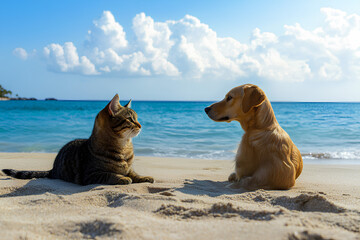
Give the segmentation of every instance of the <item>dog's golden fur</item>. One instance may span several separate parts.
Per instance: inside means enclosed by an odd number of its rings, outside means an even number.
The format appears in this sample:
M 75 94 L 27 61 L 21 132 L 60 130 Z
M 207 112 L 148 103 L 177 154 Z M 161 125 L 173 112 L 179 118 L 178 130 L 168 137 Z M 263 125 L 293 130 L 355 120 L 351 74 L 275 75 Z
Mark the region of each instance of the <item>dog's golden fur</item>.
M 235 172 L 229 176 L 229 181 L 238 183 L 242 187 L 249 189 L 256 189 L 260 188 L 267 189 L 288 189 L 295 184 L 295 179 L 301 174 L 303 166 L 302 158 L 300 152 L 286 132 L 281 128 L 276 119 L 270 102 L 263 91 L 257 85 L 247 84 L 234 88 L 228 92 L 223 100 L 213 104 L 204 110 L 212 120 L 221 122 L 224 121 L 229 122 L 234 120 L 239 121 L 245 133 L 243 136 L 235 158 Z

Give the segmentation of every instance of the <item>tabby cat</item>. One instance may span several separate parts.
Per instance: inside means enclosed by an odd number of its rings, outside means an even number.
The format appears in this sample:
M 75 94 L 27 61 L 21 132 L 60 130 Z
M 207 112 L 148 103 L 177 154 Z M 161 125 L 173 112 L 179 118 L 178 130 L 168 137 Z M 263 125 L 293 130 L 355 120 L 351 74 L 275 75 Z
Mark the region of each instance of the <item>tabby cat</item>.
M 104 109 L 100 111 L 96 117 L 93 130 L 89 139 L 77 139 L 68 143 L 60 150 L 55 159 L 52 170 L 46 171 L 19 171 L 11 169 L 3 169 L 4 174 L 20 179 L 43 178 L 61 179 L 70 182 L 82 185 L 95 184 L 125 184 L 145 182 L 154 182 L 153 177 L 142 177 L 136 174 L 131 166 L 134 158 L 133 147 L 131 138 L 137 136 L 141 130 L 141 126 L 137 119 L 137 115 L 135 111 L 131 109 L 131 100 L 124 106 L 120 106 L 119 97 L 117 93 Z

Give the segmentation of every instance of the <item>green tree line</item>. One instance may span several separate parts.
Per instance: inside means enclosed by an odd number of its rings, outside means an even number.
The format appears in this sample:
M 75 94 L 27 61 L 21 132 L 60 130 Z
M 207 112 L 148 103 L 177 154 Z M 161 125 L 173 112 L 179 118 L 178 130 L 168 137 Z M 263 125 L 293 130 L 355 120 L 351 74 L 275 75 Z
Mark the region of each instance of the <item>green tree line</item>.
M 0 84 L 0 97 L 10 97 L 12 95 L 12 91 L 4 89 Z

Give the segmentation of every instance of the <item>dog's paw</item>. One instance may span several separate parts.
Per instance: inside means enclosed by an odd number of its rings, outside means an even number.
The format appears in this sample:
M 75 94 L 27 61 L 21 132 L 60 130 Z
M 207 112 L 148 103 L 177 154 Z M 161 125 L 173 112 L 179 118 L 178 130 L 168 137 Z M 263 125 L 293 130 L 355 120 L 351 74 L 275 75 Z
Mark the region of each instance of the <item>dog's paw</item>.
M 235 172 L 231 174 L 230 174 L 228 178 L 228 181 L 231 182 L 237 182 L 238 181 L 236 173 Z

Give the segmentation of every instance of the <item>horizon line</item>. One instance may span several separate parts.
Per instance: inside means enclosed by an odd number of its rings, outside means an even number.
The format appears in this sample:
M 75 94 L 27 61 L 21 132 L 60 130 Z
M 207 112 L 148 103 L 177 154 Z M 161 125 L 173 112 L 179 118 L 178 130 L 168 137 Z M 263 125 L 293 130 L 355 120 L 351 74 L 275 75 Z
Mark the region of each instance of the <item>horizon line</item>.
M 274 101 L 269 101 L 272 103 L 360 103 L 360 101 L 304 101 L 284 100 L 276 100 Z M 144 99 L 137 100 L 131 99 L 134 102 L 216 102 L 220 100 L 142 100 Z M 64 99 L 46 100 L 46 98 L 43 99 L 29 100 L 7 100 L 10 101 L 59 101 L 97 101 L 101 102 L 105 101 L 106 102 L 110 100 L 92 99 Z M 123 100 L 119 100 L 122 101 L 129 101 L 130 99 L 125 99 Z

